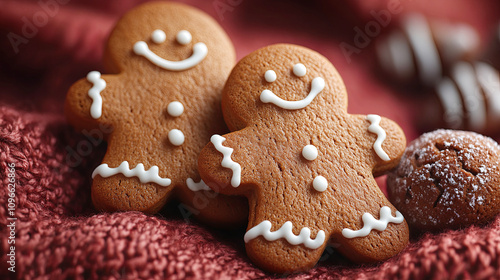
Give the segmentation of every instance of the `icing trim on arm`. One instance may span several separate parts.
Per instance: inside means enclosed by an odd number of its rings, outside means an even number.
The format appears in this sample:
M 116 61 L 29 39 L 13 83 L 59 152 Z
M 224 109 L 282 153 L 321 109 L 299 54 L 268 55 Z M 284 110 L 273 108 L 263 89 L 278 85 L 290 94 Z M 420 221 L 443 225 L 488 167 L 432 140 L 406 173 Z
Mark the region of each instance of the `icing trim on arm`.
M 284 109 L 293 110 L 300 109 L 304 108 L 310 104 L 313 100 L 325 87 L 325 83 L 324 79 L 320 77 L 315 77 L 311 83 L 311 88 L 310 92 L 307 97 L 302 100 L 294 101 L 290 101 L 284 100 L 277 96 L 270 90 L 263 90 L 260 96 L 260 100 L 264 103 L 272 103 L 275 105 Z
M 88 92 L 88 96 L 93 100 L 90 110 L 90 114 L 92 118 L 97 119 L 101 117 L 102 113 L 102 98 L 100 94 L 106 87 L 106 81 L 101 78 L 101 73 L 97 71 L 92 71 L 87 74 L 87 80 L 94 85 L 92 87 Z
M 384 231 L 387 227 L 389 223 L 394 223 L 399 224 L 403 222 L 404 218 L 402 214 L 398 211 L 396 211 L 396 217 L 392 216 L 391 209 L 387 206 L 383 206 L 380 210 L 380 219 L 375 219 L 372 215 L 368 213 L 364 213 L 362 217 L 363 224 L 363 228 L 359 230 L 353 230 L 345 228 L 342 231 L 342 235 L 346 238 L 350 238 L 363 237 L 368 236 L 370 232 L 374 229 L 380 231 Z
M 292 230 L 293 226 L 292 222 L 288 221 L 283 224 L 281 228 L 276 231 L 272 232 L 271 229 L 272 225 L 270 221 L 266 220 L 256 226 L 252 228 L 245 233 L 244 238 L 245 243 L 247 243 L 251 240 L 257 238 L 258 236 L 262 236 L 268 241 L 275 241 L 281 238 L 287 239 L 285 240 L 292 245 L 298 245 L 303 244 L 307 248 L 312 249 L 316 249 L 320 247 L 324 244 L 325 240 L 325 233 L 323 230 L 319 230 L 317 234 L 315 239 L 311 239 L 311 231 L 309 228 L 305 227 L 302 228 L 299 235 L 295 235 Z
M 235 151 L 231 148 L 223 146 L 222 144 L 226 139 L 219 135 L 216 134 L 211 137 L 211 141 L 215 147 L 217 151 L 223 154 L 223 159 L 221 163 L 223 167 L 231 169 L 233 173 L 231 180 L 231 185 L 236 188 L 240 185 L 241 179 L 241 168 L 240 164 L 236 163 L 231 158 L 231 154 Z
M 148 170 L 146 171 L 143 164 L 139 163 L 135 168 L 130 169 L 128 161 L 123 161 L 119 166 L 115 168 L 111 168 L 106 164 L 101 164 L 94 170 L 92 174 L 93 179 L 97 174 L 104 178 L 110 177 L 114 175 L 121 174 L 127 177 L 137 177 L 141 183 L 155 183 L 161 186 L 166 187 L 171 184 L 171 180 L 167 178 L 163 178 L 158 175 L 159 171 L 158 166 L 153 166 Z
M 373 143 L 373 147 L 376 153 L 381 159 L 385 161 L 389 161 L 391 159 L 390 158 L 384 150 L 383 151 L 382 144 L 386 138 L 386 133 L 384 129 L 380 126 L 381 117 L 372 113 L 365 118 L 371 123 L 368 129 L 369 132 L 377 134 L 377 138 L 374 144 Z
M 205 190 L 210 191 L 211 189 L 205 184 L 203 180 L 198 181 L 200 182 L 195 182 L 192 178 L 188 178 L 186 181 L 187 186 L 190 190 L 194 192 L 202 190 Z
M 179 61 L 171 61 L 160 57 L 150 50 L 147 43 L 143 41 L 139 41 L 134 44 L 133 49 L 134 53 L 138 55 L 143 56 L 151 62 L 157 66 L 167 70 L 174 71 L 181 71 L 189 69 L 197 65 L 206 57 L 208 53 L 208 49 L 206 45 L 202 42 L 196 43 L 193 47 L 193 54 L 189 58 Z

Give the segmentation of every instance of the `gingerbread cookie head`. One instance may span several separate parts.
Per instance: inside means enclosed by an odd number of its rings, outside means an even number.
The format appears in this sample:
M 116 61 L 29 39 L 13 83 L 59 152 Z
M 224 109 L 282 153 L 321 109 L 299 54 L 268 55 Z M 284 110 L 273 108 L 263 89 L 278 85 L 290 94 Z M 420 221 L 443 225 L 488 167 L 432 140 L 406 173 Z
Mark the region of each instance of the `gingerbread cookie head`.
M 248 255 L 256 264 L 268 271 L 286 273 L 310 268 L 317 262 L 330 238 L 341 245 L 338 250 L 354 261 L 363 262 L 385 260 L 402 250 L 408 241 L 408 229 L 403 217 L 388 201 L 377 186 L 373 174 L 381 174 L 396 165 L 405 148 L 405 137 L 400 128 L 390 120 L 374 115 L 363 116 L 347 114 L 347 95 L 342 79 L 328 60 L 316 52 L 302 47 L 282 44 L 266 47 L 251 53 L 236 65 L 226 83 L 223 95 L 223 112 L 232 134 L 212 136 L 211 141 L 202 151 L 199 158 L 200 175 L 210 187 L 225 194 L 240 194 L 248 197 L 250 212 L 248 230 L 244 237 Z
M 283 120 L 293 122 L 297 119 L 311 117 L 323 112 L 322 107 L 329 107 L 330 112 L 324 114 L 344 114 L 347 109 L 347 95 L 340 77 L 334 67 L 324 57 L 318 57 L 314 52 L 292 52 L 298 47 L 290 45 L 283 45 L 279 48 L 271 47 L 266 50 L 265 55 L 255 52 L 245 57 L 244 61 L 252 61 L 252 63 L 239 63 L 232 73 L 231 82 L 227 83 L 223 95 L 223 107 L 226 122 L 231 130 L 238 130 L 247 126 L 252 123 L 263 123 L 274 120 L 277 112 L 294 116 Z M 257 79 L 248 79 L 244 77 L 250 73 L 257 73 L 261 73 Z M 319 94 L 326 90 L 334 90 L 334 94 Z M 285 55 L 288 55 L 287 62 L 283 61 Z M 330 79 L 324 79 L 327 72 Z M 295 116 L 301 114 L 300 118 Z
M 236 221 L 246 213 L 244 205 L 239 199 L 229 199 L 213 194 L 200 197 L 200 193 L 208 192 L 208 187 L 200 180 L 197 170 L 197 156 L 213 134 L 226 131 L 220 107 L 221 93 L 225 81 L 235 61 L 235 53 L 231 43 L 221 27 L 212 19 L 200 11 L 182 4 L 163 2 L 151 2 L 137 7 L 128 13 L 118 22 L 110 37 L 106 52 L 106 64 L 114 75 L 103 75 L 95 71 L 72 86 L 68 93 L 65 106 L 69 121 L 77 128 L 95 129 L 104 124 L 113 128 L 107 138 L 108 148 L 102 163 L 93 173 L 92 197 L 95 207 L 101 210 L 137 210 L 150 213 L 157 212 L 174 193 L 188 209 L 193 209 L 203 218 L 215 223 L 222 223 L 228 220 Z
M 226 63 L 221 63 L 224 59 L 232 63 L 233 59 L 227 59 L 234 54 L 232 45 L 226 34 L 211 17 L 199 10 L 180 4 L 160 2 L 139 6 L 122 17 L 112 32 L 108 41 L 105 58 L 105 66 L 113 72 L 131 72 L 155 79 L 162 79 L 163 75 L 175 76 L 179 79 L 191 79 L 203 81 L 201 77 L 209 79 L 220 79 L 220 71 L 226 71 Z

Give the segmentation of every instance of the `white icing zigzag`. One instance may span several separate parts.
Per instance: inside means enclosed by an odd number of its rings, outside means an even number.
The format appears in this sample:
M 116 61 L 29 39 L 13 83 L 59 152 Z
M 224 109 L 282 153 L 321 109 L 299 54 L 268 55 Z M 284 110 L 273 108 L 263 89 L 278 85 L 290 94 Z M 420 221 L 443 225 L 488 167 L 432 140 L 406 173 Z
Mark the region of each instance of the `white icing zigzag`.
M 377 115 L 371 114 L 366 117 L 366 119 L 372 124 L 368 127 L 368 131 L 377 134 L 377 138 L 373 146 L 374 149 L 376 153 L 381 159 L 385 161 L 389 161 L 390 159 L 386 152 L 383 150 L 382 145 L 383 142 L 386 138 L 386 133 L 384 129 L 380 126 L 381 117 Z
M 302 109 L 309 105 L 313 100 L 325 87 L 325 83 L 324 79 L 320 77 L 315 77 L 311 83 L 311 88 L 310 92 L 307 97 L 302 100 L 294 101 L 290 101 L 284 100 L 277 96 L 270 90 L 263 90 L 260 96 L 260 100 L 264 103 L 272 103 L 281 108 L 291 110 Z
M 90 113 L 93 118 L 96 119 L 100 118 L 102 114 L 102 98 L 100 94 L 106 87 L 106 81 L 101 78 L 101 73 L 97 71 L 90 71 L 87 76 L 87 80 L 93 84 L 92 88 L 88 92 L 88 96 L 92 98 L 93 101 L 90 109 Z
M 399 224 L 403 222 L 404 218 L 402 214 L 398 211 L 396 211 L 396 215 L 394 218 L 391 213 L 391 209 L 387 206 L 383 206 L 380 210 L 380 219 L 378 220 L 374 218 L 371 214 L 367 213 L 363 213 L 362 220 L 364 225 L 362 229 L 358 230 L 353 230 L 345 228 L 342 231 L 342 235 L 346 238 L 364 237 L 368 235 L 374 229 L 380 231 L 384 231 L 387 227 L 389 223 L 395 223 Z
M 115 168 L 111 168 L 106 164 L 102 164 L 97 167 L 94 171 L 92 175 L 93 179 L 97 174 L 104 178 L 119 174 L 122 174 L 126 177 L 138 177 L 141 183 L 150 183 L 152 182 L 164 187 L 171 185 L 171 180 L 167 178 L 161 178 L 158 174 L 160 169 L 156 166 L 152 166 L 149 170 L 146 171 L 143 164 L 139 163 L 135 168 L 131 169 L 129 168 L 129 164 L 127 161 L 123 161 L 119 166 Z
M 216 134 L 211 137 L 211 141 L 217 150 L 218 151 L 223 154 L 223 159 L 221 164 L 223 167 L 231 169 L 233 173 L 231 180 L 231 185 L 236 188 L 240 185 L 241 179 L 241 166 L 237 163 L 232 160 L 231 155 L 234 149 L 226 147 L 221 144 L 227 139 L 221 136 Z
M 194 192 L 202 190 L 211 190 L 204 182 L 203 180 L 198 181 L 200 182 L 195 182 L 193 179 L 189 178 L 186 181 L 186 183 L 189 189 Z
M 247 231 L 244 237 L 245 244 L 246 243 L 259 236 L 263 236 L 267 241 L 275 241 L 281 238 L 285 238 L 291 245 L 297 245 L 302 244 L 306 247 L 310 249 L 316 249 L 323 245 L 325 241 L 325 232 L 322 230 L 318 231 L 317 235 L 315 239 L 311 239 L 310 235 L 311 233 L 310 229 L 306 227 L 302 228 L 299 235 L 295 235 L 292 231 L 293 226 L 292 222 L 288 221 L 284 223 L 282 227 L 276 231 L 271 232 L 272 225 L 270 221 L 266 220 L 256 226 Z

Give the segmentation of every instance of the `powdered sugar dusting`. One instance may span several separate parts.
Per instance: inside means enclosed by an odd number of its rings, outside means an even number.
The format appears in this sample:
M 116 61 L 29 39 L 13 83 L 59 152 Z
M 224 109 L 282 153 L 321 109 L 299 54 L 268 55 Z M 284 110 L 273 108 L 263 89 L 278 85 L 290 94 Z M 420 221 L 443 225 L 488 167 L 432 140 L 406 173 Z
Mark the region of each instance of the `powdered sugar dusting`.
M 484 218 L 485 212 L 498 211 L 491 208 L 489 194 L 492 188 L 498 189 L 500 180 L 500 146 L 493 139 L 471 132 L 447 130 L 439 130 L 423 135 L 409 145 L 402 158 L 399 166 L 388 178 L 388 191 L 391 200 L 404 215 L 409 222 L 427 227 L 447 225 L 457 225 Z M 427 220 L 422 218 L 428 216 Z M 495 205 L 495 209 L 500 207 Z

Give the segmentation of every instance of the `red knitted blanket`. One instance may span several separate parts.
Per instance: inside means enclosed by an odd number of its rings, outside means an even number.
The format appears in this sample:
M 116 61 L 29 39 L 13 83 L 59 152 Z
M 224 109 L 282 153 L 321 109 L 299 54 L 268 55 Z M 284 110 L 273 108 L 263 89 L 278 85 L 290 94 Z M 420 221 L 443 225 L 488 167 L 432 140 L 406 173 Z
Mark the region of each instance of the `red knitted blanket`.
M 1 0 L 0 5 L 0 249 L 0 278 L 35 279 L 161 279 L 194 278 L 198 279 L 253 278 L 281 278 L 285 275 L 269 275 L 253 265 L 246 256 L 243 241 L 244 229 L 229 231 L 212 229 L 198 223 L 179 211 L 176 203 L 172 202 L 159 214 L 151 216 L 136 212 L 114 213 L 98 213 L 92 207 L 90 196 L 91 173 L 104 155 L 105 143 L 73 130 L 65 121 L 62 110 L 66 91 L 72 83 L 92 70 L 101 70 L 102 55 L 107 36 L 120 15 L 138 4 L 140 0 L 103 1 L 91 0 Z M 388 1 L 353 1 L 349 6 L 318 1 L 189 0 L 185 1 L 207 12 L 220 22 L 234 42 L 239 58 L 260 47 L 279 42 L 296 43 L 318 51 L 330 59 L 343 77 L 349 93 L 351 113 L 378 113 L 399 122 L 410 141 L 419 135 L 412 119 L 418 112 L 410 98 L 375 77 L 373 68 L 372 43 L 348 58 L 338 47 L 341 42 L 352 42 L 355 35 L 354 27 L 363 27 L 372 19 L 370 11 L 381 11 Z M 307 272 L 285 276 L 297 279 L 337 278 L 360 279 L 500 279 L 500 217 L 487 225 L 413 237 L 408 247 L 398 255 L 383 263 L 361 266 L 348 263 L 331 248 L 327 249 L 318 266 Z M 403 10 L 418 10 L 434 15 L 467 21 L 479 30 L 484 42 L 500 16 L 500 5 L 497 0 L 469 1 L 402 1 L 392 0 L 401 4 Z M 378 180 L 383 190 L 385 180 Z

